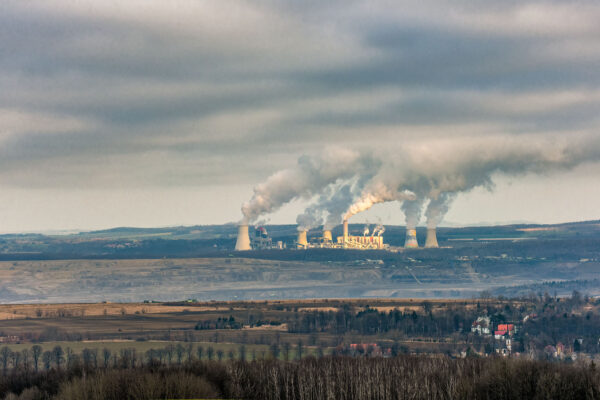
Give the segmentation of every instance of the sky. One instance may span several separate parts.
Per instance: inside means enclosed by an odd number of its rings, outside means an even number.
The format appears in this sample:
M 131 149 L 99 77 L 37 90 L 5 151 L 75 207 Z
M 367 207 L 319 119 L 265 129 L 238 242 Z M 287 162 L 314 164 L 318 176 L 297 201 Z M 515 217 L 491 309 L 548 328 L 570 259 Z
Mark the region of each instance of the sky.
M 279 170 L 294 166 L 300 156 L 315 154 L 325 148 L 345 148 L 388 152 L 388 157 L 405 144 L 450 143 L 447 150 L 460 159 L 462 145 L 477 142 L 485 149 L 510 140 L 529 147 L 545 141 L 578 142 L 581 138 L 600 137 L 600 3 L 593 1 L 552 2 L 392 1 L 158 1 L 3 0 L 0 7 L 0 232 L 81 230 L 126 226 L 154 226 L 216 224 L 240 221 L 242 203 L 251 198 L 254 187 Z M 600 219 L 600 158 L 589 156 L 558 171 L 528 171 L 515 175 L 493 173 L 493 184 L 459 192 L 445 219 L 445 224 L 495 224 L 522 221 L 546 223 Z M 385 203 L 356 216 L 356 221 L 368 220 L 401 225 L 405 219 L 397 203 Z M 266 217 L 272 223 L 293 223 L 309 201 L 297 198 Z

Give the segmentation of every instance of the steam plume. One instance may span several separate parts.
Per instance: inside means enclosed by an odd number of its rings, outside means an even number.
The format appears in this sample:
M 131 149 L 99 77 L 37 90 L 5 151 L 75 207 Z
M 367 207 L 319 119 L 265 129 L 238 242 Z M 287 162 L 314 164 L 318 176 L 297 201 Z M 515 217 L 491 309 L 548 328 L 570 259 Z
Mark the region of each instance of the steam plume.
M 425 213 L 427 218 L 427 227 L 430 229 L 436 228 L 440 223 L 445 215 L 448 211 L 451 203 L 454 200 L 455 194 L 449 193 L 441 193 L 437 198 L 431 199 L 428 205 Z
M 271 176 L 263 183 L 255 186 L 253 197 L 242 205 L 243 222 L 251 222 L 263 215 L 276 211 L 283 205 L 297 198 L 309 198 L 318 193 L 330 184 L 335 182 L 339 179 L 347 179 L 357 174 L 358 172 L 372 167 L 372 158 L 358 152 L 349 150 L 329 149 L 317 157 L 302 156 L 295 167 L 279 171 Z
M 527 173 L 550 174 L 556 171 L 569 169 L 586 162 L 600 162 L 600 137 L 595 134 L 574 133 L 570 135 L 505 135 L 440 139 L 407 143 L 396 145 L 387 153 L 381 152 L 375 156 L 347 150 L 329 150 L 317 157 L 302 156 L 295 167 L 278 172 L 256 187 L 252 199 L 245 203 L 242 208 L 245 221 L 253 221 L 266 214 L 276 211 L 284 204 L 295 199 L 318 196 L 317 203 L 297 220 L 305 227 L 321 223 L 326 214 L 325 226 L 330 229 L 339 222 L 382 202 L 401 201 L 408 229 L 414 229 L 419 222 L 425 202 L 429 199 L 426 212 L 428 227 L 435 227 L 440 223 L 456 194 L 478 187 L 493 189 L 493 175 L 498 174 L 516 176 Z
M 358 213 L 368 210 L 374 205 L 380 203 L 397 200 L 401 201 L 404 200 L 410 200 L 415 198 L 415 194 L 408 190 L 404 190 L 400 191 L 392 189 L 383 182 L 376 182 L 366 189 L 358 200 L 353 203 L 348 209 L 344 217 L 345 220 Z

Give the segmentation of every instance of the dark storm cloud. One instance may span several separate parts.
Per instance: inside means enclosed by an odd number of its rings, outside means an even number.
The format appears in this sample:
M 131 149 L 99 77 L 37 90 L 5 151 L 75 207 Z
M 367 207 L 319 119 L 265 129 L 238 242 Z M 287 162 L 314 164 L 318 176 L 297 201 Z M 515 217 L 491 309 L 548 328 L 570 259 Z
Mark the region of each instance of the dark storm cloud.
M 302 154 L 334 143 L 387 148 L 395 130 L 399 139 L 415 130 L 429 136 L 442 135 L 467 135 L 574 132 L 594 132 L 599 126 L 597 112 L 600 101 L 600 29 L 592 22 L 600 19 L 599 7 L 590 2 L 574 4 L 517 2 L 491 6 L 457 2 L 450 8 L 446 3 L 406 4 L 379 2 L 297 3 L 261 2 L 133 2 L 121 5 L 63 1 L 45 2 L 6 1 L 0 8 L 0 184 L 25 187 L 99 185 L 188 185 L 259 180 Z M 255 162 L 257 156 L 266 159 L 259 167 Z

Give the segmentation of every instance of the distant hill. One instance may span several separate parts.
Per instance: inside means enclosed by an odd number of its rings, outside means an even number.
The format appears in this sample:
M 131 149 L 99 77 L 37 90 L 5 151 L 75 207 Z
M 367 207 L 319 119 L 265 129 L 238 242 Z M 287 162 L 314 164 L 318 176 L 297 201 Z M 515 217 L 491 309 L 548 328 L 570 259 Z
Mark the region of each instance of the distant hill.
M 233 250 L 237 233 L 237 226 L 230 224 L 148 228 L 124 227 L 62 235 L 22 234 L 0 235 L 0 260 L 80 258 L 150 258 L 173 257 L 203 257 L 226 256 Z M 457 227 L 439 227 L 438 232 L 438 240 L 441 246 L 456 248 L 487 246 L 501 241 L 510 242 L 522 240 L 557 240 L 600 239 L 600 220 L 547 225 L 533 224 L 519 224 L 499 226 Z M 273 240 L 285 242 L 289 247 L 293 247 L 297 234 L 297 226 L 290 224 L 284 225 L 264 225 Z M 393 246 L 402 246 L 405 238 L 405 226 L 387 225 L 384 235 L 384 242 Z M 364 228 L 364 224 L 350 224 L 350 234 L 361 235 Z M 420 243 L 424 243 L 426 231 L 425 227 L 418 227 L 417 234 Z M 266 258 L 283 257 L 283 253 L 271 254 L 262 254 L 265 252 L 253 252 L 255 257 L 260 254 Z M 322 234 L 320 229 L 314 229 L 308 232 L 309 239 L 318 237 Z M 342 234 L 342 229 L 340 225 L 332 231 L 334 238 Z

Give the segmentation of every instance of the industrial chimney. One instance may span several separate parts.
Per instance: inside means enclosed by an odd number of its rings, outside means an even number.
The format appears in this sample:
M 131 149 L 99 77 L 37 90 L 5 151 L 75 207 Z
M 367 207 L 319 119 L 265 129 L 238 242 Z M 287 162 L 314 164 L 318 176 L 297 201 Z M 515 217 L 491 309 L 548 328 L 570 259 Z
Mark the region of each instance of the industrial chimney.
M 348 228 L 348 221 L 346 218 L 343 222 L 343 238 L 344 246 L 348 241 L 348 235 L 349 237 Z
M 236 251 L 242 251 L 251 250 L 250 241 L 248 230 L 248 225 L 240 225 L 238 230 L 238 234 L 236 243 L 235 248 Z
M 436 229 L 434 228 L 429 228 L 428 227 L 427 232 L 425 247 L 428 248 L 437 248 L 439 247 L 436 234 Z
M 323 240 L 331 242 L 332 240 L 332 234 L 330 230 L 324 230 L 323 235 Z
M 416 229 L 407 229 L 406 232 L 406 236 L 404 248 L 418 248 L 418 243 L 416 233 Z
M 299 247 L 304 247 L 304 248 L 308 246 L 307 237 L 307 231 L 305 230 L 303 230 L 298 232 L 298 237 L 297 242 Z

